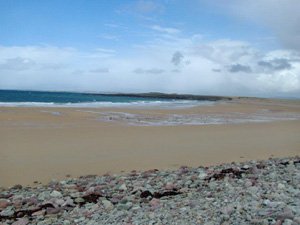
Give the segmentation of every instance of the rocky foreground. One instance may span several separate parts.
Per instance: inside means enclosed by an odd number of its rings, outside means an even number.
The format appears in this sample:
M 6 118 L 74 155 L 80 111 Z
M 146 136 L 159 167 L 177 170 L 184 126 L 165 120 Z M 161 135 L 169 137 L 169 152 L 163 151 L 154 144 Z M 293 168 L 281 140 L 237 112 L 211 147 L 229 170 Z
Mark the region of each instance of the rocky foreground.
M 174 171 L 163 171 L 153 170 L 142 172 L 133 171 L 127 174 L 96 176 L 87 176 L 76 179 L 71 178 L 60 182 L 54 181 L 45 186 L 33 187 L 24 187 L 17 185 L 9 189 L 1 189 L 0 200 L 0 225 L 7 224 L 19 225 L 36 224 L 40 225 L 49 224 L 80 224 L 84 225 L 103 224 L 181 224 L 274 224 L 293 225 L 300 224 L 300 157 L 273 159 L 263 161 L 253 161 L 242 163 L 225 164 L 218 166 L 193 168 L 183 167 Z

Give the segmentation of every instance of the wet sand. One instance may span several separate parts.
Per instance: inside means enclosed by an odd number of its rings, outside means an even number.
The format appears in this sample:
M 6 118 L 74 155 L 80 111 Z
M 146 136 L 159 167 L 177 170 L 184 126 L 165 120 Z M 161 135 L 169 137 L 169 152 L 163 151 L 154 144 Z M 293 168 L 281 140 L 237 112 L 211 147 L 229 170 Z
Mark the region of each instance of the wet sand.
M 118 112 L 149 116 L 202 114 L 208 115 L 213 113 L 224 114 L 240 113 L 251 114 L 259 111 L 274 113 L 300 115 L 300 101 L 249 99 L 235 100 L 230 102 L 224 102 L 211 106 L 204 106 L 182 109 L 133 109 L 111 108 L 93 109 L 61 108 L 26 108 L 0 107 L 0 186 L 10 186 L 15 184 L 32 185 L 34 181 L 46 183 L 52 179 L 63 179 L 67 174 L 73 177 L 90 174 L 116 173 L 121 171 L 176 168 L 182 165 L 192 166 L 209 165 L 235 161 L 244 161 L 254 159 L 266 159 L 270 157 L 283 157 L 300 155 L 300 119 L 257 123 L 251 122 L 236 124 L 198 125 L 162 126 L 135 126 L 129 125 L 123 120 L 106 121 L 101 119 L 105 113 Z

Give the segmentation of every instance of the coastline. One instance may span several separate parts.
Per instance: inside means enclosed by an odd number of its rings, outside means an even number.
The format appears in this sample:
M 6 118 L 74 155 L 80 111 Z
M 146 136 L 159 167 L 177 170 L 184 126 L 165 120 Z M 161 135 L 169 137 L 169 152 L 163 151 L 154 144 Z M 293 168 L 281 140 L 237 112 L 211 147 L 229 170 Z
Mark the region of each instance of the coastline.
M 127 124 L 122 121 L 105 121 L 99 120 L 99 114 L 87 112 L 86 109 L 70 108 L 46 108 L 0 107 L 0 154 L 3 161 L 0 166 L 1 186 L 11 186 L 15 184 L 32 185 L 34 181 L 46 183 L 53 179 L 64 179 L 67 174 L 73 177 L 90 174 L 118 173 L 122 171 L 157 169 L 171 169 L 184 165 L 197 167 L 227 163 L 234 161 L 245 161 L 255 159 L 266 159 L 270 157 L 285 157 L 299 155 L 300 151 L 300 119 L 257 123 L 251 122 L 236 124 L 221 124 L 162 126 L 136 126 Z M 248 114 L 263 110 L 273 113 L 287 113 L 300 114 L 300 105 L 298 101 L 293 101 L 262 99 L 236 99 L 228 102 L 221 102 L 213 105 L 176 109 L 165 109 L 153 108 L 149 109 L 107 108 L 91 109 L 99 113 L 116 112 L 127 113 L 157 117 L 171 114 L 182 115 L 222 113 L 243 113 Z

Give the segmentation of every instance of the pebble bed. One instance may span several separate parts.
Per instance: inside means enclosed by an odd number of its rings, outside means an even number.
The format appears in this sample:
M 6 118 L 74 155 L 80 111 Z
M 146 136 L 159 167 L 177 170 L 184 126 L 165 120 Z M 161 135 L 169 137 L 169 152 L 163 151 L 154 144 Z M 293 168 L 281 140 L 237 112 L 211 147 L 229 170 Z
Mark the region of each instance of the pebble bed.
M 19 184 L 7 189 L 1 188 L 0 201 L 0 224 L 25 225 L 29 224 L 48 225 L 52 224 L 63 225 L 80 224 L 84 225 L 103 224 L 122 224 L 126 225 L 153 224 L 171 225 L 198 224 L 238 224 L 260 224 L 293 225 L 300 224 L 300 157 L 272 159 L 262 161 L 252 161 L 241 163 L 234 163 L 208 167 L 200 167 L 196 168 L 182 167 L 177 170 L 166 170 L 162 171 L 152 170 L 141 172 L 134 171 L 124 174 L 96 176 L 92 175 L 76 178 L 71 178 L 61 181 L 53 181 L 46 185 L 34 187 L 23 187 Z

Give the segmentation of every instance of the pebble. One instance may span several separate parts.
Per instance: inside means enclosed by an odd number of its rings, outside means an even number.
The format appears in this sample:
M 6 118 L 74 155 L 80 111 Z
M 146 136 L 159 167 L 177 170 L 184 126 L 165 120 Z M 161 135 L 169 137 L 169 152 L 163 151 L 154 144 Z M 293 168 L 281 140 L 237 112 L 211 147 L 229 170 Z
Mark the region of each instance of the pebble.
M 77 224 L 82 225 L 105 224 L 109 225 L 118 224 L 138 225 L 161 224 L 167 225 L 176 224 L 220 224 L 224 225 L 235 224 L 259 224 L 293 225 L 300 224 L 300 204 L 299 200 L 300 194 L 300 163 L 293 163 L 299 161 L 299 157 L 277 159 L 273 158 L 265 161 L 251 161 L 243 163 L 235 163 L 213 166 L 206 168 L 200 167 L 196 168 L 182 167 L 177 170 L 167 170 L 163 171 L 153 170 L 142 172 L 134 172 L 126 174 L 119 174 L 99 176 L 84 176 L 80 178 L 69 178 L 63 181 L 54 181 L 45 186 L 25 187 L 18 186 L 8 189 L 0 189 L 0 224 L 25 225 L 44 225 L 59 224 L 66 225 Z M 14 212 L 25 210 L 30 214 L 24 217 Z
M 14 214 L 14 212 L 12 208 L 11 207 L 7 207 L 7 208 L 3 210 L 0 212 L 0 216 L 7 217 L 13 216 Z
M 1 210 L 5 208 L 11 204 L 9 200 L 4 199 L 0 199 L 0 208 Z
M 127 191 L 127 187 L 126 184 L 122 184 L 119 188 L 119 190 L 123 191 Z
M 113 205 L 110 201 L 106 200 L 102 200 L 102 203 L 105 209 L 110 210 L 112 210 L 114 206 Z
M 155 208 L 159 207 L 160 203 L 160 200 L 155 198 L 154 198 L 148 203 L 154 208 Z
M 63 195 L 59 192 L 55 190 L 51 192 L 53 193 L 50 194 L 51 197 L 56 198 L 61 198 Z
M 29 222 L 30 221 L 26 218 L 20 218 L 22 219 L 17 219 L 19 220 L 11 224 L 14 225 L 27 225 Z
M 82 198 L 80 197 L 79 197 L 74 200 L 76 203 L 82 203 L 86 201 Z
M 46 212 L 43 208 L 43 210 L 35 211 L 37 212 L 32 213 L 32 216 L 41 216 L 45 215 L 45 211 Z

